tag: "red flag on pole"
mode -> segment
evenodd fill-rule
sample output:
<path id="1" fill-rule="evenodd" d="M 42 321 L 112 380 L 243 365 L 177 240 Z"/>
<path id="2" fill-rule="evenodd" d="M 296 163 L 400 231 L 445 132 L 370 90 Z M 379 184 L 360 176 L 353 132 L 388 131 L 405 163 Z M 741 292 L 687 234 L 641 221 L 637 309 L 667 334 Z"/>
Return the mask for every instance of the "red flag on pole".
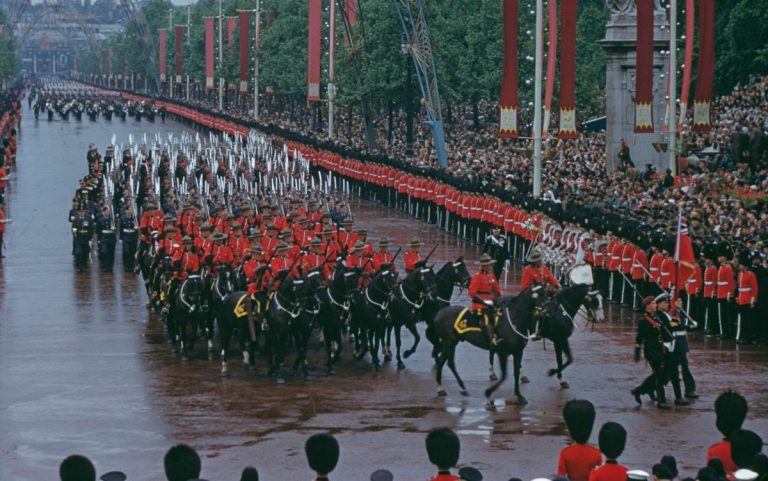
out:
<path id="1" fill-rule="evenodd" d="M 693 248 L 686 222 L 680 211 L 678 218 L 678 224 L 676 240 L 675 254 L 674 259 L 676 263 L 677 274 L 676 277 L 676 287 L 675 294 L 686 287 L 686 283 L 695 273 L 695 260 Z"/>
<path id="2" fill-rule="evenodd" d="M 572 139 L 577 138 L 575 110 L 575 72 L 577 0 L 562 0 L 561 5 L 561 49 L 560 72 L 560 125 L 558 137 L 562 139 Z"/>
<path id="3" fill-rule="evenodd" d="M 636 33 L 636 68 L 635 91 L 635 110 L 634 133 L 654 133 L 653 114 L 653 92 L 654 10 L 653 0 L 637 0 Z"/>
<path id="4" fill-rule="evenodd" d="M 113 48 L 109 46 L 108 53 L 108 74 L 111 78 L 113 74 Z"/>
<path id="5" fill-rule="evenodd" d="M 557 56 L 558 23 L 557 14 L 557 0 L 548 0 L 548 35 L 547 64 L 545 94 L 544 111 L 544 119 L 542 133 L 542 138 L 548 138 L 548 134 L 550 122 L 551 106 L 553 95 Z"/>
<path id="6" fill-rule="evenodd" d="M 714 19 L 715 15 L 714 0 L 699 0 L 699 51 L 694 103 L 693 131 L 709 131 L 711 127 L 711 119 L 710 109 L 713 85 L 714 67 Z"/>
<path id="7" fill-rule="evenodd" d="M 308 53 L 307 74 L 308 92 L 307 101 L 320 101 L 321 36 L 321 0 L 308 0 Z"/>
<path id="8" fill-rule="evenodd" d="M 160 82 L 165 83 L 167 79 L 166 76 L 167 69 L 166 62 L 166 29 L 159 29 L 159 58 Z"/>
<path id="9" fill-rule="evenodd" d="M 683 125 L 687 112 L 691 80 L 694 44 L 695 24 L 695 0 L 686 0 L 685 14 L 686 16 L 685 43 L 683 73 L 680 104 L 680 117 L 677 127 L 678 132 L 682 130 Z"/>
<path id="10" fill-rule="evenodd" d="M 107 70 L 107 51 L 104 49 L 102 49 L 101 54 L 101 73 L 102 75 L 106 74 Z"/>
<path id="11" fill-rule="evenodd" d="M 209 91 L 214 89 L 214 27 L 213 18 L 206 18 L 204 26 L 205 32 L 205 63 L 206 83 L 206 87 Z"/>
<path id="12" fill-rule="evenodd" d="M 358 0 L 344 0 L 344 8 L 343 13 L 346 18 L 345 26 L 349 28 L 350 30 L 353 29 L 357 22 L 358 12 L 357 13 L 358 5 Z M 349 36 L 346 32 L 344 38 L 344 44 L 348 46 L 351 44 Z"/>
<path id="13" fill-rule="evenodd" d="M 181 84 L 182 80 L 183 60 L 183 52 L 184 30 L 185 27 L 181 26 L 176 26 L 175 29 L 175 84 Z"/>
<path id="14" fill-rule="evenodd" d="M 500 109 L 499 132 L 499 137 L 514 138 L 518 136 L 517 120 L 518 98 L 518 20 L 519 0 L 503 0 L 503 25 L 504 57 L 503 72 L 499 104 Z"/>
<path id="15" fill-rule="evenodd" d="M 248 90 L 249 47 L 249 11 L 241 11 L 239 14 L 239 90 L 241 94 L 246 94 Z"/>

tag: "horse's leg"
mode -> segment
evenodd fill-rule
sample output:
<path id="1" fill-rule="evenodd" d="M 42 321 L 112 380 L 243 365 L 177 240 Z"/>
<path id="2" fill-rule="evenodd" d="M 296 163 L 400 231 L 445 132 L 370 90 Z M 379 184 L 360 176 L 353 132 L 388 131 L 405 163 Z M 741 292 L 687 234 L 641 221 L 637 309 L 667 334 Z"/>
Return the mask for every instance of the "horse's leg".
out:
<path id="1" fill-rule="evenodd" d="M 454 354 L 450 351 L 455 351 L 455 345 L 449 346 L 445 341 L 442 348 L 442 354 L 439 352 L 435 360 L 436 362 L 436 376 L 437 392 L 438 396 L 446 396 L 447 394 L 442 385 L 442 373 L 444 365 L 447 359 Z"/>
<path id="2" fill-rule="evenodd" d="M 391 325 L 386 326 L 385 331 L 386 331 L 382 342 L 384 357 L 384 362 L 389 362 L 392 360 L 391 345 L 391 338 L 394 327 L 394 324 L 389 324 Z"/>
<path id="3" fill-rule="evenodd" d="M 488 401 L 488 404 L 492 404 L 491 396 L 506 379 L 508 374 L 507 359 L 508 361 L 508 354 L 499 353 L 499 358 L 502 377 L 496 382 L 491 386 L 485 390 L 485 395 Z M 517 376 L 516 378 L 516 389 L 517 387 Z"/>
<path id="4" fill-rule="evenodd" d="M 377 325 L 370 329 L 369 330 L 369 339 L 371 358 L 375 370 L 378 371 L 380 367 L 381 363 L 379 356 L 380 343 L 382 340 L 383 334 L 383 330 Z"/>
<path id="5" fill-rule="evenodd" d="M 397 370 L 402 370 L 406 367 L 402 360 L 401 353 L 401 347 L 402 343 L 401 338 L 401 325 L 394 326 L 396 349 Z"/>
<path id="6" fill-rule="evenodd" d="M 221 353 L 221 375 L 228 375 L 227 359 L 232 332 L 230 327 L 226 326 L 226 327 L 220 324 L 219 328 L 220 332 Z"/>
<path id="7" fill-rule="evenodd" d="M 282 335 L 277 335 L 277 342 L 278 344 L 275 348 L 276 357 L 275 361 L 276 375 L 276 384 L 284 384 L 285 380 L 282 371 L 282 367 L 284 362 L 287 339 Z"/>
<path id="8" fill-rule="evenodd" d="M 556 374 L 560 382 L 561 388 L 566 389 L 570 387 L 567 381 L 564 380 L 562 373 L 572 362 L 572 356 L 568 340 L 563 341 L 558 341 L 554 342 L 557 365 L 557 369 L 550 369 L 547 374 L 551 376 Z M 566 362 L 563 364 L 563 353 L 566 357 Z"/>
<path id="9" fill-rule="evenodd" d="M 467 396 L 470 394 L 466 388 L 465 384 L 458 374 L 455 364 L 455 345 L 450 353 L 449 357 L 447 358 L 447 362 L 450 369 L 458 383 L 460 387 L 460 392 L 462 396 Z"/>
<path id="10" fill-rule="evenodd" d="M 407 360 L 416 350 L 421 338 L 418 332 L 415 319 L 405 323 L 406 328 L 407 328 L 414 338 L 414 341 L 412 347 L 404 352 L 404 356 Z"/>
<path id="11" fill-rule="evenodd" d="M 496 374 L 494 368 L 494 364 L 495 352 L 493 349 L 489 349 L 489 380 L 490 382 L 494 382 L 498 380 L 498 378 Z"/>

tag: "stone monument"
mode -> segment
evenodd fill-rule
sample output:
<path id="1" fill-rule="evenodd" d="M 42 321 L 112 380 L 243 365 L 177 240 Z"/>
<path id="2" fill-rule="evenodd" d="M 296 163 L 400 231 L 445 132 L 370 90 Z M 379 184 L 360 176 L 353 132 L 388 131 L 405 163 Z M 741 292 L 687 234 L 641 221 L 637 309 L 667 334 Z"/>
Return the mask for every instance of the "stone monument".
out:
<path id="1" fill-rule="evenodd" d="M 667 143 L 666 133 L 662 138 L 661 131 L 666 112 L 665 101 L 667 90 L 667 73 L 669 61 L 669 24 L 666 10 L 655 0 L 654 11 L 654 82 L 653 118 L 656 134 L 634 134 L 634 105 L 636 50 L 636 9 L 635 0 L 605 0 L 611 15 L 606 27 L 606 38 L 601 42 L 606 54 L 606 100 L 607 130 L 606 145 L 607 165 L 610 171 L 618 166 L 618 154 L 622 138 L 629 146 L 632 160 L 637 167 L 642 170 L 646 163 L 651 163 L 659 170 L 667 167 L 669 154 L 660 154 L 653 148 L 653 143 Z"/>

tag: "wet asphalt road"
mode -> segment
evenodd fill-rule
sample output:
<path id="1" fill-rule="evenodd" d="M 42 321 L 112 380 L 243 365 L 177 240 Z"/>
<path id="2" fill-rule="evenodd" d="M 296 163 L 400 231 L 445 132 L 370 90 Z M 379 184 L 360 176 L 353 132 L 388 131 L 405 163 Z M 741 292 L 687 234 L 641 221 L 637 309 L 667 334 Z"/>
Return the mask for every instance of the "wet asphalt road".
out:
<path id="1" fill-rule="evenodd" d="M 182 442 L 196 446 L 203 458 L 203 476 L 213 481 L 238 479 L 242 467 L 255 464 L 265 480 L 310 479 L 303 452 L 305 437 L 320 431 L 333 431 L 341 441 L 341 459 L 333 480 L 365 480 L 374 469 L 388 467 L 400 479 L 427 479 L 432 473 L 422 443 L 427 430 L 441 425 L 456 428 L 462 439 L 461 463 L 476 466 L 491 480 L 548 476 L 555 471 L 557 453 L 567 440 L 560 414 L 564 402 L 575 397 L 591 399 L 598 408 L 597 426 L 610 419 L 625 424 L 630 435 L 623 463 L 648 470 L 664 453 L 677 455 L 683 473 L 690 473 L 703 464 L 706 446 L 717 441 L 712 404 L 719 391 L 733 386 L 750 400 L 749 427 L 768 436 L 768 358 L 765 347 L 741 347 L 693 336 L 691 361 L 702 398 L 690 407 L 658 412 L 649 404 L 637 409 L 628 392 L 649 370 L 641 363 L 632 363 L 633 313 L 608 307 L 609 322 L 591 332 L 577 331 L 572 339 L 576 362 L 566 373 L 572 389 L 564 390 L 544 373 L 554 364 L 554 353 L 538 344 L 527 347 L 524 369 L 533 382 L 522 387 L 530 405 L 516 406 L 510 383 L 501 388 L 493 408 L 486 408 L 482 392 L 487 384 L 487 355 L 467 345 L 459 348 L 457 362 L 472 395 L 464 399 L 446 369 L 447 400 L 436 397 L 427 344 L 406 362 L 409 369 L 399 372 L 391 365 L 374 374 L 368 361 L 352 362 L 349 347 L 337 375 L 331 378 L 318 368 L 311 382 L 289 377 L 287 385 L 279 387 L 266 378 L 263 359 L 254 374 L 233 363 L 230 378 L 219 377 L 219 363 L 200 351 L 186 364 L 171 353 L 158 321 L 147 313 L 141 281 L 132 275 L 104 274 L 93 266 L 87 275 L 74 272 L 67 214 L 77 180 L 86 173 L 85 153 L 91 141 L 103 149 L 114 131 L 123 140 L 131 133 L 178 132 L 186 127 L 176 123 L 36 121 L 27 110 L 19 138 L 18 165 L 8 193 L 7 217 L 14 219 L 6 234 L 6 258 L 0 268 L 0 480 L 55 480 L 58 463 L 68 454 L 81 453 L 93 458 L 99 474 L 116 469 L 126 471 L 130 480 L 162 480 L 162 455 L 173 443 Z M 441 242 L 433 258 L 440 262 L 463 255 L 475 260 L 478 249 L 391 210 L 357 202 L 354 211 L 359 224 L 368 228 L 374 240 L 382 232 L 402 245 L 416 234 L 429 244 Z M 518 267 L 509 275 L 511 291 L 519 280 Z M 313 349 L 309 358 L 316 366 L 321 358 Z"/>

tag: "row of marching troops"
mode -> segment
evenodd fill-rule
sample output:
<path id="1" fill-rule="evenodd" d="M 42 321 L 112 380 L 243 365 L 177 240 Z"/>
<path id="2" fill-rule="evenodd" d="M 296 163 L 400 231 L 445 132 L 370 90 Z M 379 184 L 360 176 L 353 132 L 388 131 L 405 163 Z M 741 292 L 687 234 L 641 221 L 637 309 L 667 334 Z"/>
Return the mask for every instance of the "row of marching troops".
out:
<path id="1" fill-rule="evenodd" d="M 575 262 L 585 261 L 594 267 L 597 286 L 610 302 L 638 309 L 644 296 L 674 292 L 677 279 L 677 264 L 674 258 L 675 234 L 634 219 L 623 219 L 610 212 L 575 201 L 566 205 L 496 188 L 482 188 L 470 183 L 463 187 L 442 180 L 441 175 L 428 169 L 400 168 L 382 163 L 363 162 L 298 144 L 291 144 L 289 149 L 301 151 L 321 176 L 330 173 L 343 176 L 349 189 L 433 223 L 451 233 L 485 244 L 484 250 L 496 259 L 494 270 L 498 278 L 507 259 L 526 261 L 533 245 L 543 252 L 543 264 L 549 264 L 556 275 Z M 712 240 L 705 244 L 697 243 L 695 274 L 685 282 L 681 293 L 686 311 L 710 335 L 743 343 L 768 339 L 768 273 L 765 253 L 759 251 L 755 239 L 735 246 L 722 241 Z"/>
<path id="2" fill-rule="evenodd" d="M 0 94 L 0 138 L 2 138 L 2 144 L 0 148 L 0 264 L 2 264 L 4 245 L 3 235 L 7 224 L 12 221 L 5 216 L 5 199 L 6 189 L 11 176 L 11 170 L 14 166 L 16 161 L 17 141 L 17 132 L 16 128 L 20 121 L 22 116 L 20 104 L 20 99 L 24 92 L 18 89 L 11 89 Z"/>

